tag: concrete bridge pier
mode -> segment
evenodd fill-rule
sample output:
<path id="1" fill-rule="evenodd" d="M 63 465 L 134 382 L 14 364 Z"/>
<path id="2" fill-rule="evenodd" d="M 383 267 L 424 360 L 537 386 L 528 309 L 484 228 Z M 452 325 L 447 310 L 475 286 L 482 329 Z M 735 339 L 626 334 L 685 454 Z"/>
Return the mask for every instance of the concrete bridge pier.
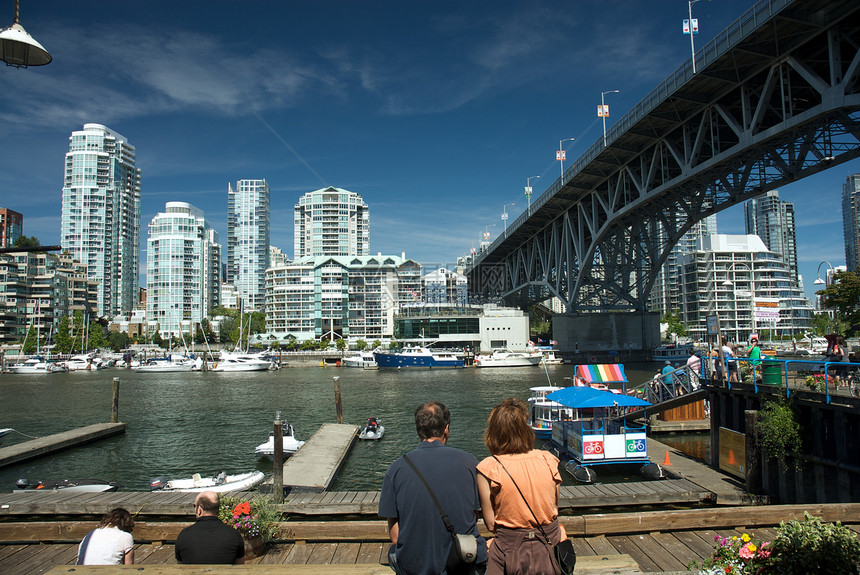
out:
<path id="1" fill-rule="evenodd" d="M 650 312 L 642 313 L 607 313 L 558 315 L 553 317 L 553 338 L 558 342 L 557 348 L 563 355 L 575 358 L 579 361 L 602 363 L 612 360 L 612 356 L 629 359 L 649 359 L 651 350 L 660 344 L 660 314 Z"/>

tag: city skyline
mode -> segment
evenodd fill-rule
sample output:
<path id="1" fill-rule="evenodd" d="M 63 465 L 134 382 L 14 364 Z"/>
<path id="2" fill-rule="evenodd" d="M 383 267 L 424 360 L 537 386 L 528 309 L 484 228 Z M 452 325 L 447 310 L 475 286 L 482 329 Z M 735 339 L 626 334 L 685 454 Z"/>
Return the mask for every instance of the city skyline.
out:
<path id="1" fill-rule="evenodd" d="M 271 187 L 271 243 L 293 256 L 293 207 L 303 194 L 332 185 L 360 195 L 374 213 L 370 253 L 401 254 L 430 268 L 452 265 L 479 243 L 485 230 L 494 238 L 504 229 L 503 210 L 512 224 L 528 203 L 522 188 L 531 184 L 537 197 L 559 177 L 555 152 L 566 137 L 567 166 L 603 134 L 596 108 L 604 94 L 611 126 L 690 56 L 689 36 L 681 34 L 681 21 L 687 17 L 687 1 L 655 3 L 643 12 L 624 2 L 582 2 L 568 7 L 544 3 L 456 3 L 336 2 L 324 8 L 300 3 L 205 3 L 128 3 L 90 2 L 86 12 L 67 2 L 29 0 L 22 5 L 21 22 L 55 57 L 51 65 L 26 70 L 0 69 L 0 85 L 7 96 L 0 118 L 4 136 L 0 148 L 0 206 L 24 213 L 24 234 L 59 245 L 63 161 L 69 134 L 87 123 L 100 123 L 128 138 L 136 146 L 136 166 L 141 169 L 141 220 L 146 223 L 171 200 L 200 206 L 222 238 L 227 238 L 227 184 L 243 179 L 266 179 Z M 780 198 L 796 204 L 798 264 L 809 296 L 821 261 L 841 266 L 845 261 L 840 197 L 845 177 L 860 171 L 860 161 L 852 161 L 780 189 Z M 701 47 L 752 5 L 748 1 L 730 0 L 693 6 L 700 30 L 695 45 Z M 718 214 L 719 233 L 744 234 L 743 208 L 739 205 Z M 145 266 L 146 233 L 141 234 L 140 268 Z M 0 26 L 11 20 L 11 8 L 2 7 Z"/>

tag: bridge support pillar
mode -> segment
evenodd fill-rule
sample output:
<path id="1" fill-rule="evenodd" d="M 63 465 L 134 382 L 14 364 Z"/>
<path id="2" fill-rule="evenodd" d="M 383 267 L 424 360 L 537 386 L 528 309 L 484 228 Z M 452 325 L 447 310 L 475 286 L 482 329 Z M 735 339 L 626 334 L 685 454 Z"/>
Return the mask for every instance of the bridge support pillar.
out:
<path id="1" fill-rule="evenodd" d="M 576 354 L 594 357 L 599 364 L 609 361 L 611 355 L 639 358 L 646 352 L 650 358 L 650 350 L 660 344 L 659 314 L 650 312 L 642 313 L 608 313 L 556 315 L 553 319 L 553 337 L 558 343 L 557 347 L 563 354 Z"/>

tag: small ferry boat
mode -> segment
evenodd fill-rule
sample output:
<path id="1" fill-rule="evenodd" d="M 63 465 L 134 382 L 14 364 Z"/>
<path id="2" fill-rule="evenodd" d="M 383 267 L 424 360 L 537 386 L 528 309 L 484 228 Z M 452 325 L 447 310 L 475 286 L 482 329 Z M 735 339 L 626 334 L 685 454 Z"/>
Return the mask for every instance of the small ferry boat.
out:
<path id="1" fill-rule="evenodd" d="M 223 472 L 213 477 L 202 477 L 199 473 L 195 474 L 189 479 L 180 479 L 168 480 L 166 476 L 159 476 L 150 481 L 150 492 L 199 492 L 206 491 L 225 492 L 246 490 L 263 482 L 264 474 L 259 471 L 251 472 L 233 475 L 228 475 Z"/>
<path id="2" fill-rule="evenodd" d="M 377 440 L 383 437 L 385 429 L 378 418 L 368 418 L 365 425 L 357 437 L 361 440 Z"/>
<path id="3" fill-rule="evenodd" d="M 475 355 L 474 362 L 475 367 L 527 367 L 539 365 L 543 357 L 540 352 L 513 352 L 503 349 L 498 349 L 493 351 L 491 355 Z"/>
<path id="4" fill-rule="evenodd" d="M 304 445 L 305 441 L 296 440 L 293 426 L 286 422 L 283 426 L 283 455 L 291 455 L 297 451 L 300 447 Z M 259 456 L 274 457 L 274 432 L 270 432 L 268 440 L 255 448 L 255 454 Z"/>
<path id="5" fill-rule="evenodd" d="M 563 388 L 549 385 L 529 388 L 532 396 L 528 398 L 529 412 L 529 424 L 532 428 L 537 440 L 546 440 L 550 439 L 554 423 L 564 420 L 573 419 L 573 410 L 554 401 L 546 399 L 546 395 Z"/>
<path id="6" fill-rule="evenodd" d="M 374 352 L 370 351 L 363 351 L 345 356 L 342 360 L 342 365 L 345 367 L 370 369 L 377 368 L 378 366 L 374 356 Z"/>
<path id="7" fill-rule="evenodd" d="M 112 492 L 117 491 L 119 484 L 108 482 L 96 479 L 70 479 L 29 482 L 26 478 L 21 478 L 16 481 L 16 487 L 12 492 L 43 492 L 62 491 L 68 493 L 76 492 L 83 493 L 89 493 Z"/>
<path id="8" fill-rule="evenodd" d="M 659 477 L 647 456 L 646 426 L 630 423 L 624 417 L 630 410 L 648 406 L 650 402 L 625 394 L 618 394 L 586 386 L 574 386 L 550 393 L 545 398 L 573 409 L 573 416 L 570 420 L 555 422 L 548 446 L 560 459 L 569 461 L 564 467 L 580 482 L 593 482 L 597 475 L 593 466 L 606 465 L 639 465 L 643 473 L 650 477 Z"/>
<path id="9" fill-rule="evenodd" d="M 374 358 L 379 368 L 422 368 L 426 369 L 441 368 L 465 368 L 465 359 L 453 351 L 437 350 L 432 350 L 428 348 L 419 346 L 409 346 L 398 352 L 374 352 Z"/>

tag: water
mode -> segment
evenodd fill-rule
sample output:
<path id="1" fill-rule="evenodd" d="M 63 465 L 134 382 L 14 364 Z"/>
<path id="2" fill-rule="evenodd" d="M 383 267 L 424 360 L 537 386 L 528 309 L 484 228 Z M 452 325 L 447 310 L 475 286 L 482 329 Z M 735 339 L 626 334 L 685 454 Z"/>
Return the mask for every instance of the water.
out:
<path id="1" fill-rule="evenodd" d="M 268 472 L 272 462 L 254 456 L 254 447 L 265 440 L 272 428 L 275 411 L 281 411 L 282 419 L 293 424 L 298 439 L 308 439 L 323 423 L 336 421 L 333 376 L 340 376 L 344 422 L 358 424 L 373 416 L 381 418 L 387 432 L 382 441 L 355 443 L 332 489 L 339 490 L 379 490 L 388 465 L 418 443 L 413 416 L 415 407 L 426 400 L 440 400 L 452 410 L 450 445 L 474 454 L 479 460 L 489 455 L 481 439 L 491 408 L 507 397 L 528 398 L 530 386 L 560 383 L 573 372 L 570 365 L 537 368 L 434 370 L 368 370 L 339 368 L 289 367 L 273 372 L 237 373 L 186 373 L 142 374 L 127 370 L 108 370 L 47 375 L 0 375 L 0 427 L 10 427 L 32 436 L 43 436 L 110 420 L 111 378 L 120 377 L 119 420 L 128 424 L 128 433 L 0 469 L 0 492 L 10 489 L 19 477 L 31 480 L 93 478 L 119 482 L 125 490 L 147 490 L 150 479 L 162 474 L 174 478 L 249 471 L 256 468 Z M 633 383 L 643 382 L 659 370 L 656 364 L 626 365 L 627 378 Z M 28 440 L 14 432 L 6 437 L 5 446 Z"/>

